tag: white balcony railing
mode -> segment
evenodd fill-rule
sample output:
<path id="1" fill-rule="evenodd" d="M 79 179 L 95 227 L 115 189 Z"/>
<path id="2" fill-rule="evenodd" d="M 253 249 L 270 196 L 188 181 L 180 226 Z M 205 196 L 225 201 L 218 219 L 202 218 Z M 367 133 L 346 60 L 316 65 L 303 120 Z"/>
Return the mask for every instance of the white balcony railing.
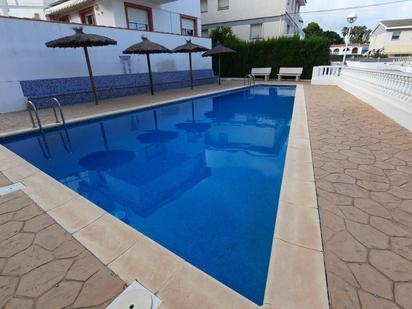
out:
<path id="1" fill-rule="evenodd" d="M 392 59 L 394 59 L 393 62 L 396 63 L 407 64 L 412 65 L 412 56 L 406 56 L 404 57 L 396 57 Z"/>
<path id="2" fill-rule="evenodd" d="M 369 104 L 403 126 L 412 131 L 412 74 L 407 73 L 381 70 L 375 70 L 352 67 L 326 66 L 321 66 L 313 68 L 312 84 L 323 85 L 336 85 Z"/>
<path id="3" fill-rule="evenodd" d="M 342 68 L 341 66 L 319 66 L 313 68 L 312 79 L 312 84 L 324 84 L 326 85 L 331 84 L 335 84 L 337 78 L 340 76 Z"/>
<path id="4" fill-rule="evenodd" d="M 325 85 L 339 85 L 343 82 L 351 83 L 355 86 L 363 87 L 367 90 L 394 98 L 396 98 L 403 102 L 412 103 L 412 74 L 374 70 L 363 69 L 351 67 L 331 66 L 317 66 L 319 67 L 314 67 L 312 77 L 312 84 Z"/>
<path id="5" fill-rule="evenodd" d="M 365 86 L 372 89 L 378 93 L 387 96 L 399 99 L 401 101 L 408 103 L 412 103 L 412 75 L 395 72 L 391 72 L 350 68 L 345 67 L 342 71 L 341 78 L 349 80 L 354 83 L 361 83 Z"/>

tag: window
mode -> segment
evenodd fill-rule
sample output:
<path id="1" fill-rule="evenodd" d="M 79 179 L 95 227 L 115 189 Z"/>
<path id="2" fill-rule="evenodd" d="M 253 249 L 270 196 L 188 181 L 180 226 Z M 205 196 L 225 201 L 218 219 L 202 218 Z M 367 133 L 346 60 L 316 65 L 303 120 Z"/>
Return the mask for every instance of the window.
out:
<path id="1" fill-rule="evenodd" d="M 287 29 L 286 33 L 289 34 L 290 32 L 290 28 L 291 28 L 289 24 L 287 24 Z"/>
<path id="2" fill-rule="evenodd" d="M 181 34 L 187 36 L 197 36 L 197 19 L 194 17 L 183 15 L 181 15 Z"/>
<path id="3" fill-rule="evenodd" d="M 208 10 L 208 3 L 207 1 L 209 0 L 201 0 L 201 12 L 204 13 L 202 12 L 207 12 Z"/>
<path id="4" fill-rule="evenodd" d="M 202 30 L 202 37 L 205 38 L 209 38 L 209 32 L 206 28 L 205 30 Z"/>
<path id="5" fill-rule="evenodd" d="M 127 26 L 129 29 L 145 31 L 153 31 L 153 24 L 152 9 L 149 7 L 139 5 L 130 3 L 124 3 L 125 9 L 126 18 Z"/>
<path id="6" fill-rule="evenodd" d="M 66 22 L 69 23 L 70 21 L 69 15 L 64 15 L 66 16 L 60 16 L 58 19 L 58 21 L 62 22 Z"/>
<path id="7" fill-rule="evenodd" d="M 84 24 L 96 25 L 95 15 L 94 13 L 94 9 L 95 8 L 91 7 L 83 10 L 79 11 L 80 19 L 81 19 L 81 23 Z"/>
<path id="8" fill-rule="evenodd" d="M 354 54 L 358 54 L 358 48 L 356 47 L 354 48 L 353 48 L 351 53 Z"/>
<path id="9" fill-rule="evenodd" d="M 392 35 L 392 40 L 399 40 L 400 38 L 400 36 L 401 32 L 397 31 L 395 32 L 393 32 Z"/>
<path id="10" fill-rule="evenodd" d="M 250 39 L 258 39 L 262 38 L 262 24 L 251 24 L 250 27 Z"/>
<path id="11" fill-rule="evenodd" d="M 224 10 L 229 9 L 229 0 L 218 0 L 218 10 Z"/>
<path id="12" fill-rule="evenodd" d="M 335 48 L 333 51 L 333 54 L 338 55 L 339 53 L 339 48 Z"/>

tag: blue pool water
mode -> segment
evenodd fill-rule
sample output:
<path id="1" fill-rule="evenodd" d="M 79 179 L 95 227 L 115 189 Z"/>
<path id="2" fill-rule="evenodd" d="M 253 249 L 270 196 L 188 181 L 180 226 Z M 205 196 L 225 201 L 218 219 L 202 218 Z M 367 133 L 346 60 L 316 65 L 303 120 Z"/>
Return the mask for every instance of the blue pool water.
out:
<path id="1" fill-rule="evenodd" d="M 276 214 L 295 91 L 294 87 L 257 86 L 252 89 L 228 92 L 217 95 L 207 96 L 157 107 L 70 125 L 67 131 L 60 129 L 48 130 L 44 141 L 38 133 L 2 139 L 1 143 L 56 179 L 223 283 L 258 304 L 262 305 L 267 276 Z"/>

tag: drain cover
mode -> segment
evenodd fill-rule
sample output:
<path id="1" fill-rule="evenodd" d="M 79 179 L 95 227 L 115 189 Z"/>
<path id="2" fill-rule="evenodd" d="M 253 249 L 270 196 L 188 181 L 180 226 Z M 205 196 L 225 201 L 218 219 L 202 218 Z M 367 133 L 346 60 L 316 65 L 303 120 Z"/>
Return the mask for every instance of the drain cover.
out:
<path id="1" fill-rule="evenodd" d="M 157 309 L 161 302 L 161 300 L 137 282 L 134 282 L 117 297 L 106 309 Z"/>
<path id="2" fill-rule="evenodd" d="M 21 183 L 19 182 L 6 186 L 0 187 L 0 196 L 1 196 L 17 191 L 22 189 L 26 187 Z"/>

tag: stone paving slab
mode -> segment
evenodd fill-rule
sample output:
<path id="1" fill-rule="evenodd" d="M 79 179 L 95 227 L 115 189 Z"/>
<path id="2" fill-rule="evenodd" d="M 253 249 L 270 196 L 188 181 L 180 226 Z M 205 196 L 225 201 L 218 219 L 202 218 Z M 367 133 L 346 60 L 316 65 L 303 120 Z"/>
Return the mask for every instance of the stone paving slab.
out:
<path id="1" fill-rule="evenodd" d="M 379 309 L 412 308 L 412 133 L 394 122 L 376 110 L 337 87 L 331 86 L 314 86 L 306 85 L 305 89 L 316 186 L 320 216 L 330 303 L 331 308 L 355 308 Z"/>
<path id="2" fill-rule="evenodd" d="M 76 308 L 105 308 L 125 287 L 125 283 L 114 274 L 39 207 L 21 190 L 13 193 L 0 197 L 0 309 L 35 308 L 43 309 Z M 11 184 L 9 180 L 0 172 L 0 186 Z"/>

